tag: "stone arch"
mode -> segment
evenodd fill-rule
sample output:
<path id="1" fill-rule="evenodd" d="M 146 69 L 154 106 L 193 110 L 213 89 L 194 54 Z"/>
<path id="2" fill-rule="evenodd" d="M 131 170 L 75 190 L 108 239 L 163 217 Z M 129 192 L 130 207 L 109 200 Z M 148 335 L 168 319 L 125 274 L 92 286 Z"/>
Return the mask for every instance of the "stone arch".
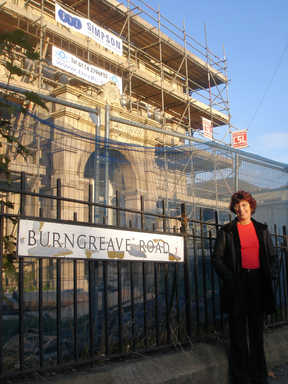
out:
<path id="1" fill-rule="evenodd" d="M 132 162 L 120 150 L 111 148 L 107 150 L 105 148 L 101 148 L 97 151 L 91 153 L 84 167 L 84 178 L 90 179 L 94 186 L 94 195 L 96 201 L 114 205 L 116 192 L 119 191 L 120 197 L 120 206 L 124 208 L 136 208 L 135 204 L 137 201 L 137 179 Z M 122 221 L 127 222 L 128 218 L 123 212 L 122 217 Z"/>

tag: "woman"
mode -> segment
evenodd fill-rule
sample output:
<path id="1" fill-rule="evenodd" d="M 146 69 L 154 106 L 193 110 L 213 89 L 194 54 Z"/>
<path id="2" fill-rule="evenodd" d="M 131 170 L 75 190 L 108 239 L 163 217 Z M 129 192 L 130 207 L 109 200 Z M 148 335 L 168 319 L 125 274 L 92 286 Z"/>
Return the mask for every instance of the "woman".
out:
<path id="1" fill-rule="evenodd" d="M 222 311 L 229 313 L 230 347 L 230 371 L 233 384 L 267 384 L 267 371 L 265 358 L 263 338 L 264 324 L 264 314 L 275 312 L 275 304 L 272 286 L 272 265 L 275 259 L 274 250 L 269 232 L 266 225 L 258 222 L 251 218 L 256 208 L 256 202 L 250 193 L 243 191 L 238 191 L 231 196 L 230 210 L 236 214 L 236 218 L 231 222 L 227 224 L 218 232 L 212 259 L 214 267 L 222 282 L 221 287 Z"/>

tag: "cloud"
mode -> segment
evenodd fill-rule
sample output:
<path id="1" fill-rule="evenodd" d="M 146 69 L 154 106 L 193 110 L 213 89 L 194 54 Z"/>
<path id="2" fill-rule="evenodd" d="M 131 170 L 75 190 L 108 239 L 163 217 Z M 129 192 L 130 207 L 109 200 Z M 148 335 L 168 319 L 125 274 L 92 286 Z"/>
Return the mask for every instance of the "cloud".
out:
<path id="1" fill-rule="evenodd" d="M 260 136 L 257 136 L 256 138 L 258 145 L 263 145 L 266 149 L 273 150 L 280 149 L 284 149 L 288 150 L 288 131 L 287 133 L 283 132 L 276 132 L 274 133 L 267 133 Z"/>
<path id="2" fill-rule="evenodd" d="M 249 147 L 246 149 L 249 151 L 264 157 L 280 162 L 288 163 L 288 132 L 277 132 L 265 133 L 261 135 L 257 136 L 249 137 L 249 130 L 248 133 L 248 139 Z"/>

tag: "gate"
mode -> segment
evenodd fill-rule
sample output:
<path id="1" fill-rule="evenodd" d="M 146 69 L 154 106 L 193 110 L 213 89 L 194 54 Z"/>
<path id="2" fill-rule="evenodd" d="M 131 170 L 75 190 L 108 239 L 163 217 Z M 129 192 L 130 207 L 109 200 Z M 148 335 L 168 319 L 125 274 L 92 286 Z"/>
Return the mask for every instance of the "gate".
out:
<path id="1" fill-rule="evenodd" d="M 93 202 L 91 186 L 87 201 L 63 197 L 61 183 L 58 179 L 56 193 L 52 195 L 26 190 L 25 174 L 21 174 L 21 180 L 12 188 L 7 185 L 1 188 L 2 196 L 12 197 L 19 210 L 18 214 L 2 206 L 0 218 L 1 246 L 1 280 L 0 322 L 2 333 L 0 343 L 0 366 L 2 379 L 32 371 L 53 370 L 68 365 L 86 364 L 121 356 L 136 355 L 160 349 L 187 345 L 201 335 L 211 335 L 222 331 L 225 318 L 220 310 L 219 295 L 219 282 L 211 266 L 210 259 L 216 232 L 220 225 L 217 214 L 212 219 L 204 220 L 201 209 L 199 219 L 188 220 L 184 204 L 179 205 L 176 216 L 168 216 L 165 201 L 162 202 L 161 215 L 145 210 L 145 200 L 141 197 L 139 211 L 121 207 L 119 193 L 115 197 L 113 206 Z M 13 257 L 14 249 L 10 253 L 11 260 L 7 260 L 6 233 L 13 231 L 16 239 L 19 219 L 29 219 L 39 224 L 47 222 L 65 225 L 75 225 L 114 230 L 120 229 L 125 231 L 182 237 L 184 241 L 184 263 L 172 255 L 172 261 L 126 260 L 112 254 L 109 260 L 91 258 L 91 254 L 87 253 L 85 258 L 61 258 L 56 256 L 26 257 Z M 286 227 L 280 235 L 275 226 L 273 237 L 278 257 L 279 272 L 275 281 L 278 311 L 272 318 L 267 319 L 269 325 L 287 321 L 287 243 Z M 94 223 L 95 213 L 98 208 L 100 212 L 108 210 L 113 211 L 113 224 L 106 224 L 106 213 L 102 225 Z M 49 201 L 51 209 L 49 217 L 43 217 L 43 201 Z M 81 208 L 87 220 L 79 222 L 74 207 Z M 35 207 L 39 207 L 39 211 L 35 213 Z M 61 218 L 65 211 L 65 220 Z"/>

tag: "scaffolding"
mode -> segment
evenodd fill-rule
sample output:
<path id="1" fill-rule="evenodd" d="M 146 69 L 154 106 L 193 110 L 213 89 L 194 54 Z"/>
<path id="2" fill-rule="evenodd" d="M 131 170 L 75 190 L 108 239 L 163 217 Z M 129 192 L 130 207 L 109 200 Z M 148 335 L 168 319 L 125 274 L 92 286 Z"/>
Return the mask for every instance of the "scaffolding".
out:
<path id="1" fill-rule="evenodd" d="M 147 114 L 159 122 L 163 128 L 170 123 L 176 123 L 179 130 L 186 130 L 190 134 L 202 128 L 202 116 L 212 121 L 213 126 L 229 125 L 230 121 L 228 94 L 227 64 L 225 56 L 221 58 L 212 53 L 208 47 L 206 33 L 205 44 L 201 44 L 188 34 L 185 25 L 180 29 L 159 12 L 142 0 L 129 0 L 119 3 L 114 0 L 103 0 L 95 2 L 91 0 L 77 1 L 66 0 L 58 4 L 68 11 L 81 17 L 85 17 L 121 38 L 123 42 L 123 56 L 119 56 L 100 47 L 88 38 L 72 32 L 68 28 L 55 22 L 55 2 L 50 0 L 8 0 L 0 7 L 1 31 L 20 29 L 31 36 L 35 47 L 39 50 L 41 59 L 37 68 L 26 66 L 30 74 L 29 85 L 33 84 L 38 90 L 45 89 L 51 93 L 63 81 L 85 92 L 95 86 L 69 75 L 61 76 L 52 65 L 52 45 L 56 46 L 74 55 L 88 63 L 95 65 L 121 77 L 123 81 L 122 105 L 129 111 L 139 108 L 146 109 Z"/>
<path id="2" fill-rule="evenodd" d="M 165 131 L 165 142 L 177 141 L 177 145 L 142 145 L 126 142 L 125 137 L 115 133 L 125 126 L 125 132 L 134 127 L 135 138 L 148 131 L 151 137 L 157 138 L 162 131 L 160 127 L 138 123 L 133 120 L 123 119 L 114 114 L 107 104 L 104 110 L 78 105 L 49 96 L 42 95 L 49 110 L 42 115 L 33 113 L 16 115 L 14 128 L 23 145 L 30 149 L 33 156 L 26 161 L 14 158 L 10 165 L 14 188 L 19 188 L 21 172 L 25 172 L 27 181 L 26 190 L 30 192 L 55 195 L 60 179 L 64 197 L 87 201 L 89 190 L 93 191 L 93 202 L 115 207 L 115 198 L 117 194 L 120 207 L 130 210 L 140 209 L 139 203 L 144 197 L 146 212 L 161 214 L 163 200 L 170 216 L 180 215 L 180 205 L 185 202 L 188 216 L 194 219 L 199 215 L 200 207 L 207 220 L 214 219 L 214 211 L 218 211 L 221 223 L 229 219 L 229 204 L 232 193 L 242 189 L 250 191 L 257 200 L 256 218 L 265 222 L 272 222 L 280 226 L 287 225 L 288 211 L 288 165 L 212 142 L 208 142 L 170 130 Z M 86 115 L 85 128 L 83 120 L 79 126 L 74 125 L 58 125 L 50 117 L 52 111 L 57 109 L 60 105 Z M 55 215 L 55 204 L 47 205 L 35 204 L 32 199 L 27 204 L 27 214 L 34 216 L 40 209 L 45 216 Z M 63 205 L 62 217 L 71 220 L 74 212 L 80 221 L 87 219 L 85 211 L 75 203 Z M 107 223 L 114 224 L 112 216 L 108 218 L 106 209 L 99 209 L 94 216 L 95 223 L 102 223 L 104 216 Z M 0 87 L 15 93 L 25 93 L 24 89 L 4 85 L 0 83 Z M 135 219 L 132 214 L 126 213 L 121 220 L 127 224 Z M 147 220 L 148 229 L 159 223 Z M 5 192 L 5 183 L 1 182 L 0 188 Z M 4 150 L 6 144 L 2 142 Z"/>
<path id="3" fill-rule="evenodd" d="M 179 209 L 180 202 L 185 202 L 192 218 L 197 216 L 197 209 L 218 210 L 227 216 L 229 198 L 234 191 L 243 188 L 255 193 L 263 204 L 263 221 L 271 206 L 270 215 L 275 223 L 287 224 L 287 165 L 274 162 L 244 153 L 212 141 L 197 140 L 193 132 L 202 128 L 202 118 L 210 119 L 214 127 L 229 125 L 228 84 L 226 72 L 226 59 L 217 57 L 209 50 L 205 33 L 205 44 L 201 45 L 187 33 L 185 25 L 180 29 L 142 0 L 130 0 L 120 3 L 114 0 L 84 0 L 76 3 L 68 0 L 58 4 L 71 14 L 88 19 L 119 37 L 123 43 L 123 55 L 118 55 L 79 33 L 72 31 L 55 20 L 55 2 L 50 0 L 6 0 L 0 7 L 0 32 L 20 29 L 31 37 L 34 48 L 39 51 L 41 59 L 38 63 L 30 62 L 20 49 L 16 50 L 17 59 L 26 72 L 21 78 L 14 77 L 8 85 L 4 66 L 0 65 L 0 96 L 9 94 L 18 102 L 27 90 L 36 91 L 47 103 L 48 113 L 43 117 L 37 107 L 32 105 L 28 115 L 17 119 L 16 129 L 23 145 L 27 145 L 34 153 L 33 161 L 26 163 L 17 159 L 11 165 L 16 185 L 21 172 L 28 173 L 30 190 L 54 193 L 59 178 L 62 182 L 67 197 L 87 199 L 88 186 L 92 183 L 94 201 L 112 204 L 116 191 L 122 194 L 122 201 L 125 208 L 137 209 L 141 196 L 145 196 L 148 211 L 157 211 L 163 199 L 171 211 Z M 95 85 L 83 79 L 52 65 L 52 47 L 62 49 L 87 63 L 109 71 L 123 80 L 123 93 L 113 84 Z"/>

